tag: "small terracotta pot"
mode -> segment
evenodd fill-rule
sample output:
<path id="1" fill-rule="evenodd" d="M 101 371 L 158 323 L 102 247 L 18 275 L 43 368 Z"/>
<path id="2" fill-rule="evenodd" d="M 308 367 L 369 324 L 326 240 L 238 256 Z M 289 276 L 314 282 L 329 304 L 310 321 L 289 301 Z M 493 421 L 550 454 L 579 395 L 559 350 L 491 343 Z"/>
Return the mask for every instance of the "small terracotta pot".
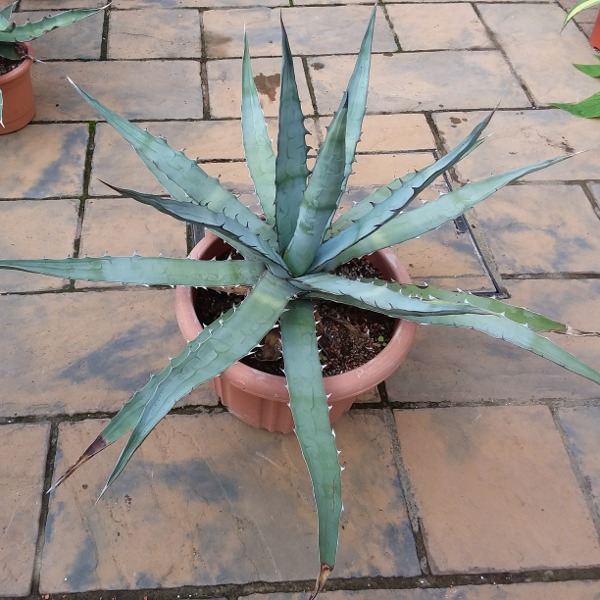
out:
<path id="1" fill-rule="evenodd" d="M 593 29 L 590 38 L 590 45 L 597 50 L 600 50 L 600 12 L 599 12 Z"/>
<path id="2" fill-rule="evenodd" d="M 0 134 L 7 134 L 18 130 L 24 127 L 33 119 L 35 112 L 34 99 L 30 71 L 33 60 L 33 50 L 31 44 L 23 43 L 27 51 L 27 56 L 19 66 L 8 73 L 0 76 L 0 86 L 3 96 L 3 117 L 4 127 L 0 124 Z"/>
<path id="3" fill-rule="evenodd" d="M 285 378 L 265 373 L 238 362 L 212 381 L 224 406 L 242 421 L 255 427 L 286 433 L 293 432 L 293 424 Z M 325 390 L 329 394 L 330 418 L 332 425 L 348 410 L 359 395 L 382 382 L 398 367 L 408 353 L 415 334 L 416 324 L 408 321 L 398 320 L 392 339 L 376 357 L 360 367 L 349 372 L 324 378 Z M 176 290 L 176 314 L 179 327 L 186 340 L 193 340 L 202 330 L 193 303 L 193 288 L 179 286 Z M 404 283 L 410 283 L 409 275 L 391 250 L 383 250 L 369 256 L 368 260 L 380 269 L 384 275 Z M 224 242 L 209 232 L 206 237 L 197 244 L 190 254 L 191 258 L 206 260 L 220 255 L 229 248 Z"/>

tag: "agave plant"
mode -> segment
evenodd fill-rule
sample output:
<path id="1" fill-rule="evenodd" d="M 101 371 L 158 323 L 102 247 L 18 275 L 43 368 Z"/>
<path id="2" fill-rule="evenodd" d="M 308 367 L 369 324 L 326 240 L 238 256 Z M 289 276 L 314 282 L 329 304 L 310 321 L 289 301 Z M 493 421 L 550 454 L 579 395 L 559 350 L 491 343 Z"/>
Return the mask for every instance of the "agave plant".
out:
<path id="1" fill-rule="evenodd" d="M 123 436 L 130 435 L 102 493 L 116 479 L 142 442 L 179 399 L 251 352 L 278 322 L 281 328 L 282 350 L 296 435 L 311 476 L 317 511 L 320 569 L 311 599 L 317 596 L 335 564 L 341 510 L 341 472 L 323 384 L 313 305 L 314 300 L 325 299 L 420 323 L 478 330 L 536 353 L 577 374 L 600 383 L 599 373 L 540 334 L 547 331 L 577 336 L 584 333 L 544 316 L 491 299 L 461 292 L 376 280 L 350 280 L 331 272 L 348 261 L 419 236 L 455 218 L 510 182 L 565 159 L 557 158 L 497 175 L 444 194 L 438 200 L 408 207 L 427 186 L 482 143 L 481 135 L 492 115 L 485 119 L 454 149 L 432 165 L 382 186 L 334 221 L 334 216 L 350 175 L 365 113 L 376 8 L 374 8 L 347 88 L 318 153 L 313 172 L 308 171 L 306 134 L 286 31 L 282 24 L 282 65 L 277 153 L 271 145 L 252 74 L 247 39 L 243 54 L 242 134 L 248 166 L 263 213 L 258 217 L 195 163 L 166 142 L 119 116 L 76 85 L 78 92 L 131 144 L 141 160 L 170 194 L 167 198 L 112 186 L 114 190 L 180 220 L 201 224 L 227 242 L 245 258 L 239 260 L 211 261 L 166 258 L 116 257 L 0 261 L 0 267 L 75 279 L 131 283 L 218 287 L 251 286 L 243 301 L 204 329 L 184 350 L 130 399 L 71 468 L 54 484 L 53 489 L 87 460 Z"/>
<path id="2" fill-rule="evenodd" d="M 66 11 L 49 17 L 45 17 L 37 21 L 19 25 L 15 24 L 12 20 L 14 10 L 18 4 L 18 0 L 0 9 L 0 57 L 17 62 L 22 60 L 24 56 L 19 45 L 24 42 L 28 42 L 38 38 L 46 33 L 55 29 L 69 25 L 94 14 L 107 7 L 95 9 L 79 9 Z M 3 106 L 2 93 L 0 89 L 0 124 L 2 124 L 2 110 Z"/>
<path id="3" fill-rule="evenodd" d="M 579 0 L 569 11 L 566 16 L 563 25 L 563 30 L 570 20 L 571 20 L 577 15 L 584 10 L 600 5 L 600 0 Z"/>

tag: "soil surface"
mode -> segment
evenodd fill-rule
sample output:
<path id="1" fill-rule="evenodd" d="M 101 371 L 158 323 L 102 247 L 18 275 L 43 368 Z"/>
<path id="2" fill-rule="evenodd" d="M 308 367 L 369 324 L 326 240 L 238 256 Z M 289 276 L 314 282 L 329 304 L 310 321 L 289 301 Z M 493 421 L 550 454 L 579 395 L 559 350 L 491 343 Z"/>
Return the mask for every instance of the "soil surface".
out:
<path id="1" fill-rule="evenodd" d="M 0 76 L 8 73 L 18 67 L 22 63 L 23 59 L 18 61 L 14 61 L 7 59 L 3 57 L 0 57 Z M 19 53 L 24 59 L 27 54 L 25 46 L 17 46 L 16 48 L 18 55 Z"/>
<path id="2" fill-rule="evenodd" d="M 389 317 L 347 305 L 326 301 L 315 301 L 315 315 L 317 319 L 317 333 L 320 337 L 319 342 L 320 357 L 324 375 L 329 376 L 347 372 L 364 364 L 375 357 L 387 344 L 393 335 L 395 320 Z M 242 301 L 244 296 L 238 294 L 209 289 L 195 288 L 194 305 L 199 319 L 203 326 L 212 322 L 225 312 Z M 275 328 L 261 341 L 262 347 L 256 349 L 255 353 L 244 358 L 241 362 L 256 369 L 275 375 L 282 375 L 283 362 L 279 329 Z M 381 272 L 368 261 L 355 259 L 337 269 L 335 273 L 352 279 L 382 277 Z"/>

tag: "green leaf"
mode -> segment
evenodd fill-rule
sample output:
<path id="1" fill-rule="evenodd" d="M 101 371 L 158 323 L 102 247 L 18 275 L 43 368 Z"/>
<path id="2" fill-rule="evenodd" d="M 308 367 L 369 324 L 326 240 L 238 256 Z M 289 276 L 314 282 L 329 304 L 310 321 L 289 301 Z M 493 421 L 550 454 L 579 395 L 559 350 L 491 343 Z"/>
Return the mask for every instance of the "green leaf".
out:
<path id="1" fill-rule="evenodd" d="M 428 202 L 414 209 L 401 214 L 361 241 L 329 260 L 322 260 L 319 252 L 311 269 L 330 271 L 353 258 L 363 256 L 419 236 L 448 222 L 453 220 L 506 185 L 526 175 L 543 169 L 569 158 L 571 154 L 516 169 L 475 182 L 468 184 L 457 190 L 441 196 L 435 201 Z"/>
<path id="2" fill-rule="evenodd" d="M 69 25 L 95 14 L 106 8 L 106 6 L 98 9 L 86 9 L 66 11 L 49 17 L 45 17 L 38 21 L 27 23 L 23 25 L 18 25 L 10 31 L 0 31 L 0 42 L 20 42 L 31 41 L 52 30 Z"/>
<path id="3" fill-rule="evenodd" d="M 443 316 L 432 315 L 425 317 L 408 317 L 407 319 L 418 323 L 450 326 L 477 330 L 496 338 L 502 339 L 545 358 L 558 365 L 578 375 L 600 384 L 600 373 L 557 345 L 547 338 L 540 335 L 526 326 L 515 322 L 501 315 L 465 315 Z"/>
<path id="4" fill-rule="evenodd" d="M 318 350 L 313 306 L 311 301 L 294 301 L 281 318 L 282 348 L 287 382 L 290 396 L 290 406 L 294 421 L 295 431 L 311 478 L 316 503 L 318 519 L 319 554 L 322 573 L 324 569 L 329 573 L 335 564 L 342 504 L 341 497 L 341 472 L 335 442 L 335 436 L 331 427 Z"/>
<path id="5" fill-rule="evenodd" d="M 110 110 L 69 79 L 83 98 L 95 108 L 133 147 L 140 158 L 156 178 L 176 201 L 195 203 L 206 207 L 214 213 L 222 213 L 225 217 L 237 221 L 253 233 L 274 246 L 275 242 L 275 233 L 271 227 L 264 222 L 219 183 L 217 179 L 209 176 L 193 161 L 188 158 L 181 152 L 175 150 L 163 139 L 147 132 Z"/>
<path id="6" fill-rule="evenodd" d="M 335 116 L 330 126 L 325 140 L 319 151 L 315 167 L 310 179 L 301 205 L 295 230 L 289 245 L 284 254 L 284 260 L 294 275 L 304 274 L 310 265 L 322 241 L 324 233 L 332 218 L 343 192 L 346 126 L 347 118 L 347 107 L 343 107 Z"/>
<path id="7" fill-rule="evenodd" d="M 568 13 L 563 24 L 563 29 L 569 21 L 582 11 L 588 8 L 596 6 L 600 4 L 600 0 L 581 0 L 575 4 L 575 5 Z"/>
<path id="8" fill-rule="evenodd" d="M 352 167 L 355 157 L 356 148 L 361 136 L 364 117 L 366 110 L 371 62 L 371 56 L 377 8 L 377 3 L 372 10 L 368 25 L 364 35 L 354 69 L 348 84 L 347 92 L 345 92 L 338 108 L 338 113 L 347 105 L 348 110 L 345 143 L 345 160 L 344 179 L 341 187 L 345 189 L 346 183 L 352 171 Z"/>
<path id="9" fill-rule="evenodd" d="M 501 316 L 518 324 L 524 325 L 533 330 L 578 335 L 584 335 L 588 332 L 580 332 L 563 324 L 531 311 L 510 305 L 495 299 L 478 296 L 460 291 L 454 292 L 428 286 L 422 286 L 372 279 L 350 280 L 346 278 L 322 273 L 317 273 L 298 278 L 296 282 L 310 290 L 309 297 L 335 301 L 380 313 L 395 318 L 406 318 L 433 315 L 482 314 Z"/>
<path id="10" fill-rule="evenodd" d="M 224 286 L 253 285 L 257 282 L 264 270 L 264 265 L 257 261 L 234 260 L 220 261 L 203 261 L 186 259 L 155 257 L 118 257 L 105 256 L 97 258 L 83 258 L 20 260 L 0 260 L 0 269 L 16 270 L 69 279 L 149 285 L 179 285 L 213 287 Z"/>
<path id="11" fill-rule="evenodd" d="M 8 22 L 9 27 L 11 24 L 11 20 L 13 12 L 16 7 L 18 2 L 14 2 L 0 9 L 0 17 Z M 0 30 L 5 28 L 1 24 L 0 26 Z"/>
<path id="12" fill-rule="evenodd" d="M 551 106 L 564 110 L 576 116 L 586 118 L 595 118 L 600 117 L 600 92 L 599 92 L 578 103 L 550 103 Z"/>
<path id="13" fill-rule="evenodd" d="M 280 93 L 279 120 L 276 166 L 276 195 L 275 218 L 280 253 L 284 251 L 291 239 L 295 229 L 300 206 L 306 186 L 306 182 L 309 172 L 306 165 L 308 150 L 305 137 L 308 132 L 305 127 L 294 71 L 293 60 L 286 31 L 282 20 L 281 24 L 282 44 L 282 63 Z"/>
<path id="14" fill-rule="evenodd" d="M 361 206 L 365 212 L 350 225 L 334 237 L 325 241 L 319 250 L 319 261 L 329 260 L 345 249 L 359 242 L 394 218 L 403 210 L 429 185 L 451 167 L 472 151 L 474 147 L 479 145 L 479 137 L 493 116 L 493 112 L 480 123 L 472 131 L 456 148 L 438 160 L 434 164 L 419 171 L 409 178 L 405 185 L 400 185 L 394 190 L 388 187 L 390 194 L 385 198 L 381 196 L 377 198 L 378 202 L 371 202 L 370 210 L 366 211 L 368 198 L 353 207 Z M 358 210 L 350 209 L 349 213 L 358 213 Z"/>
<path id="15" fill-rule="evenodd" d="M 575 67 L 582 72 L 587 75 L 596 78 L 600 77 L 600 65 L 598 64 L 591 65 L 579 64 L 574 64 Z"/>
<path id="16" fill-rule="evenodd" d="M 275 156 L 254 80 L 251 66 L 247 36 L 245 32 L 244 37 L 244 50 L 242 62 L 242 93 L 241 118 L 243 141 L 247 165 L 255 187 L 256 193 L 261 204 L 267 223 L 275 224 Z"/>
<path id="17" fill-rule="evenodd" d="M 20 61 L 25 57 L 17 49 L 17 45 L 10 43 L 0 43 L 0 56 L 7 59 L 11 61 Z"/>
<path id="18" fill-rule="evenodd" d="M 134 428 L 101 494 L 113 483 L 139 446 L 160 420 L 167 414 L 177 401 L 194 388 L 219 374 L 250 352 L 270 330 L 279 318 L 291 296 L 298 290 L 267 272 L 237 308 L 232 309 L 208 326 L 164 369 L 152 377 L 146 386 L 132 397 L 83 454 L 50 489 L 54 489 L 90 458 Z"/>
<path id="19" fill-rule="evenodd" d="M 101 180 L 108 187 L 143 204 L 151 206 L 163 213 L 182 221 L 202 224 L 226 241 L 243 255 L 248 258 L 257 258 L 270 263 L 283 274 L 288 270 L 281 258 L 266 241 L 235 220 L 214 212 L 205 206 L 193 203 L 178 202 L 155 195 L 118 187 Z"/>

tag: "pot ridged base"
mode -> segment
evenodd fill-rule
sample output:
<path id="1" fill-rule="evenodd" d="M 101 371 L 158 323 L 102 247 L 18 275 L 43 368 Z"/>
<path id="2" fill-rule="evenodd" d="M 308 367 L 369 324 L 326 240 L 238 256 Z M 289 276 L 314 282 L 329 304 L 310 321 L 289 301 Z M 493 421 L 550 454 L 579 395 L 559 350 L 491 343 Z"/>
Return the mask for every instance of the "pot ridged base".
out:
<path id="1" fill-rule="evenodd" d="M 293 423 L 285 377 L 268 374 L 238 362 L 212 381 L 223 405 L 233 414 L 247 424 L 275 432 L 289 433 L 293 431 Z M 324 378 L 325 391 L 329 395 L 330 417 L 332 425 L 347 411 L 361 394 L 382 382 L 400 365 L 410 349 L 416 329 L 415 323 L 401 320 L 397 322 L 393 336 L 387 346 L 374 358 L 360 367 L 349 372 Z M 176 315 L 181 332 L 188 341 L 193 339 L 203 330 L 195 311 L 192 288 L 179 286 L 176 290 Z M 391 250 L 384 250 L 367 257 L 384 275 L 404 283 L 410 283 L 410 278 Z M 223 254 L 229 248 L 224 242 L 212 234 L 208 234 L 190 253 L 191 258 L 207 260 Z"/>
<path id="2" fill-rule="evenodd" d="M 26 43 L 28 57 L 16 68 L 4 75 L 0 76 L 0 87 L 3 97 L 3 118 L 4 126 L 0 125 L 0 134 L 12 133 L 26 126 L 33 118 L 35 114 L 34 100 L 30 69 L 33 62 L 32 46 Z"/>

